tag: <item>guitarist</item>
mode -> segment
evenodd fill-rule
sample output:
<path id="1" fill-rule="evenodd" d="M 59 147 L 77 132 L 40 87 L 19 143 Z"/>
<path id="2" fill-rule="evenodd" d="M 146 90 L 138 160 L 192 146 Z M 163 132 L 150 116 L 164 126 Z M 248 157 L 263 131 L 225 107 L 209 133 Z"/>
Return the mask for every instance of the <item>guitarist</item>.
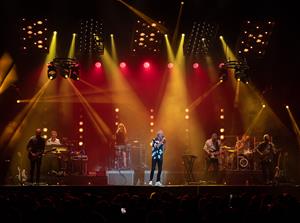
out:
<path id="1" fill-rule="evenodd" d="M 217 182 L 219 179 L 219 158 L 221 146 L 221 142 L 218 138 L 218 135 L 215 133 L 213 133 L 210 139 L 206 140 L 205 144 L 203 148 L 204 151 L 206 156 L 206 171 L 207 177 L 209 173 L 209 170 L 212 166 L 212 178 L 214 178 Z"/>
<path id="2" fill-rule="evenodd" d="M 162 170 L 163 159 L 163 155 L 165 148 L 166 139 L 162 130 L 160 130 L 157 132 L 157 136 L 153 139 L 152 140 L 152 165 L 151 169 L 149 185 L 152 185 L 152 182 L 156 165 L 156 163 L 158 167 L 157 178 L 155 185 L 156 186 L 160 186 L 162 185 L 160 181 L 161 174 Z"/>
<path id="3" fill-rule="evenodd" d="M 258 144 L 255 150 L 258 153 L 260 160 L 262 170 L 265 183 L 268 184 L 272 184 L 272 182 L 274 174 L 275 161 L 276 153 L 277 153 L 274 145 L 271 141 L 270 136 L 267 134 L 266 133 L 263 137 L 263 141 Z"/>
<path id="4" fill-rule="evenodd" d="M 39 128 L 37 128 L 34 136 L 31 137 L 27 145 L 28 155 L 30 162 L 30 181 L 33 185 L 35 170 L 36 167 L 36 182 L 37 186 L 39 184 L 40 176 L 40 172 L 42 159 L 42 155 L 45 149 L 45 139 L 41 137 L 41 129 Z"/>

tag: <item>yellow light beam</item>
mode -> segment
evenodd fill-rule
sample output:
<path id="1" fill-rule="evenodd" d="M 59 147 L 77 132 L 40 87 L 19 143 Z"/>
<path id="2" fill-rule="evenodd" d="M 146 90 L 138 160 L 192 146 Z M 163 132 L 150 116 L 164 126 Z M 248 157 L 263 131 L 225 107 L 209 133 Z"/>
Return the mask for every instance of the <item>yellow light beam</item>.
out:
<path id="1" fill-rule="evenodd" d="M 181 35 L 181 37 L 175 59 L 173 68 L 169 70 L 168 81 L 165 90 L 157 116 L 156 124 L 157 129 L 162 128 L 166 136 L 172 136 L 168 142 L 168 147 L 174 148 L 173 152 L 168 154 L 167 158 L 164 162 L 168 168 L 175 168 L 175 166 L 178 166 L 181 161 L 181 155 L 185 152 L 186 146 L 190 142 L 187 142 L 187 137 L 183 137 L 186 135 L 185 129 L 188 128 L 188 119 L 185 119 L 185 110 L 187 106 L 187 100 L 188 102 L 186 84 L 185 60 L 183 52 L 184 36 L 185 35 Z M 180 129 L 177 127 L 180 126 Z"/>
<path id="2" fill-rule="evenodd" d="M 214 64 L 213 63 L 213 62 L 210 56 L 206 55 L 208 56 L 205 56 L 205 59 L 206 61 L 208 74 L 211 82 L 214 83 L 218 81 L 219 77 Z"/>
<path id="3" fill-rule="evenodd" d="M 128 128 L 134 123 L 134 128 L 139 129 L 139 134 L 142 137 L 148 136 L 149 130 L 144 127 L 149 125 L 148 121 L 149 117 L 147 115 L 147 111 L 145 106 L 126 79 L 122 73 L 118 65 L 114 61 L 109 53 L 105 47 L 104 53 L 101 57 L 104 67 L 108 82 L 110 84 L 110 88 L 114 92 L 111 94 L 112 102 L 116 107 L 120 108 L 120 112 L 118 114 L 120 120 L 125 123 Z"/>
<path id="4" fill-rule="evenodd" d="M 299 143 L 300 141 L 299 142 L 300 137 L 300 132 L 299 127 L 294 117 L 294 116 L 291 111 L 289 107 L 287 107 L 288 114 L 290 119 L 292 123 L 293 129 L 297 137 L 298 141 Z"/>
<path id="5" fill-rule="evenodd" d="M 164 34 L 168 31 L 166 27 L 152 19 L 140 11 L 136 9 L 130 5 L 121 0 L 117 0 L 124 5 L 134 13 L 141 18 L 150 25 L 155 24 L 156 24 L 155 28 L 160 31 L 160 32 Z"/>
<path id="6" fill-rule="evenodd" d="M 114 37 L 114 36 L 113 34 L 109 35 L 111 36 L 111 54 L 113 59 L 116 64 L 118 63 L 118 58 L 116 48 Z"/>
<path id="7" fill-rule="evenodd" d="M 13 61 L 11 57 L 8 53 L 4 53 L 0 58 L 0 85 L 1 87 L 2 83 L 4 80 L 6 76 L 9 72 L 9 71 L 11 68 L 14 62 Z"/>
<path id="8" fill-rule="evenodd" d="M 233 52 L 226 42 L 223 36 L 220 36 L 220 40 L 222 44 L 223 51 L 225 55 L 226 59 L 226 61 L 237 61 L 237 59 Z M 228 74 L 232 87 L 234 87 L 235 78 L 234 75 L 234 70 L 232 69 L 228 69 Z"/>
<path id="9" fill-rule="evenodd" d="M 179 11 L 176 24 L 174 32 L 172 39 L 172 45 L 173 47 L 177 38 L 179 28 L 180 24 L 180 21 L 182 13 L 184 3 L 182 2 L 181 2 Z"/>
<path id="10" fill-rule="evenodd" d="M 215 83 L 210 89 L 196 99 L 187 107 L 191 110 L 193 110 L 202 103 L 203 100 L 211 93 L 222 83 L 222 81 L 218 81 L 220 82 Z"/>
<path id="11" fill-rule="evenodd" d="M 13 83 L 18 79 L 16 71 L 16 68 L 12 59 L 9 54 L 5 53 L 0 59 L 0 95 Z"/>
<path id="12" fill-rule="evenodd" d="M 24 128 L 25 124 L 27 124 L 28 118 L 37 105 L 38 102 L 41 96 L 43 95 L 47 88 L 50 82 L 50 80 L 49 79 L 35 95 L 33 98 L 32 102 L 26 105 L 24 109 L 14 118 L 14 120 L 9 123 L 3 132 L 0 138 L 0 144 L 2 145 L 6 142 L 8 142 L 9 147 L 10 146 L 18 140 L 22 133 L 22 129 Z"/>
<path id="13" fill-rule="evenodd" d="M 244 134 L 245 135 L 250 135 L 252 132 L 254 127 L 258 121 L 261 116 L 262 113 L 264 109 L 264 107 L 261 107 L 261 108 L 257 113 L 255 117 L 250 124 Z"/>
<path id="14" fill-rule="evenodd" d="M 76 35 L 77 37 L 76 33 L 73 33 L 72 38 L 71 44 L 69 50 L 68 54 L 68 58 L 73 58 L 75 57 L 75 53 L 76 39 Z M 51 51 L 51 46 L 50 49 Z"/>
<path id="15" fill-rule="evenodd" d="M 17 81 L 18 77 L 17 78 L 16 68 L 14 64 L 13 66 L 2 82 L 0 86 L 0 95 L 13 83 L 16 81 Z"/>
<path id="16" fill-rule="evenodd" d="M 74 97 L 64 98 L 64 97 L 48 99 L 39 99 L 38 103 L 57 103 L 59 102 L 67 104 L 68 103 L 76 103 L 80 102 L 77 95 L 72 96 Z M 90 103 L 106 104 L 110 104 L 111 103 L 111 99 L 104 96 L 94 95 L 92 95 L 88 97 L 85 97 L 87 102 Z M 20 100 L 17 100 L 17 103 L 31 103 L 34 101 L 31 99 L 24 99 Z M 124 102 L 119 101 L 117 102 L 120 104 L 124 104 L 127 102 L 123 101 Z M 87 96 L 83 94 L 82 94 L 82 96 Z"/>
<path id="17" fill-rule="evenodd" d="M 236 85 L 235 95 L 234 102 L 234 107 L 237 108 L 239 103 L 240 88 L 240 82 L 241 82 L 238 78 L 238 82 L 237 80 Z"/>
<path id="18" fill-rule="evenodd" d="M 111 136 L 111 132 L 107 125 L 106 124 L 100 117 L 97 113 L 91 106 L 86 99 L 82 95 L 75 85 L 73 84 L 71 80 L 67 79 L 69 84 L 70 84 L 73 89 L 78 96 L 79 99 L 84 108 L 87 112 L 87 113 L 95 127 L 100 137 L 106 142 L 108 142 L 109 137 Z"/>
<path id="19" fill-rule="evenodd" d="M 166 33 L 164 36 L 166 44 L 167 53 L 168 57 L 168 61 L 174 63 L 175 59 L 174 53 L 171 45 L 169 41 L 168 36 Z"/>
<path id="20" fill-rule="evenodd" d="M 39 81 L 39 85 L 43 85 L 47 80 L 48 79 L 47 74 L 48 63 L 52 61 L 56 56 L 57 37 L 57 32 L 55 31 L 54 30 L 50 45 L 49 50 L 49 52 L 44 63 L 40 76 Z"/>
<path id="21" fill-rule="evenodd" d="M 226 59 L 226 61 L 237 61 L 237 57 L 235 56 L 233 52 L 228 45 L 225 40 L 223 36 L 220 36 L 221 44 L 222 42 L 223 51 L 225 55 Z"/>

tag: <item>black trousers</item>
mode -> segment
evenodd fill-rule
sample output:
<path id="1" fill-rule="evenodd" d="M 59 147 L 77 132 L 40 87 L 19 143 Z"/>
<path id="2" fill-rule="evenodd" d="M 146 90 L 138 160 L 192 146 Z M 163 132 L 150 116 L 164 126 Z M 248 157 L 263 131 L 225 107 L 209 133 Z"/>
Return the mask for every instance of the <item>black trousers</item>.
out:
<path id="1" fill-rule="evenodd" d="M 218 159 L 210 158 L 206 158 L 206 174 L 208 178 L 211 178 L 211 180 L 214 180 L 218 182 L 220 180 L 219 177 L 220 179 L 219 172 L 219 163 Z M 211 167 L 212 167 L 212 171 L 209 171 Z"/>
<path id="2" fill-rule="evenodd" d="M 153 179 L 154 173 L 156 166 L 157 165 L 158 166 L 157 179 L 156 181 L 160 181 L 161 174 L 162 170 L 163 158 L 159 159 L 156 159 L 152 158 L 152 164 L 150 176 L 150 181 L 154 180 Z"/>
<path id="3" fill-rule="evenodd" d="M 41 165 L 42 159 L 40 158 L 32 160 L 30 162 L 30 180 L 32 184 L 34 181 L 35 167 L 36 169 L 36 183 L 39 183 L 40 179 L 40 175 Z"/>
<path id="4" fill-rule="evenodd" d="M 263 176 L 265 183 L 270 183 L 274 178 L 274 166 L 273 162 L 272 162 L 268 160 L 263 160 L 265 161 L 261 161 L 261 164 Z"/>

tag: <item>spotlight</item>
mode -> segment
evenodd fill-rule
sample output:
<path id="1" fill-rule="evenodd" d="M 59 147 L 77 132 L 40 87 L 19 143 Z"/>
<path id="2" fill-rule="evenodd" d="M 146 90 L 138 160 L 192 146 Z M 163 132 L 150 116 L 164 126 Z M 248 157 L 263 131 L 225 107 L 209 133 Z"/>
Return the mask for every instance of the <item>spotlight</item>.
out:
<path id="1" fill-rule="evenodd" d="M 61 76 L 65 78 L 66 80 L 69 76 L 70 71 L 66 68 L 63 68 L 61 71 Z"/>
<path id="2" fill-rule="evenodd" d="M 195 69 L 199 68 L 199 63 L 194 63 L 193 66 L 194 70 Z"/>
<path id="3" fill-rule="evenodd" d="M 244 69 L 240 68 L 241 67 L 236 67 L 235 70 L 235 77 L 239 82 L 239 80 L 243 82 L 244 83 L 250 82 L 249 81 L 249 76 Z"/>
<path id="4" fill-rule="evenodd" d="M 145 70 L 146 69 L 150 68 L 150 63 L 148 62 L 144 62 L 143 67 L 144 65 Z"/>
<path id="5" fill-rule="evenodd" d="M 127 66 L 125 62 L 121 62 L 120 64 L 120 68 L 126 68 L 126 66 Z"/>
<path id="6" fill-rule="evenodd" d="M 56 67 L 55 67 L 53 62 L 50 62 L 48 65 L 48 78 L 51 80 L 55 79 L 57 75 L 57 71 Z"/>
<path id="7" fill-rule="evenodd" d="M 74 80 L 79 80 L 79 66 L 78 65 L 74 67 L 71 69 L 70 75 L 70 78 Z"/>
<path id="8" fill-rule="evenodd" d="M 174 65 L 173 63 L 168 63 L 168 68 L 171 69 L 175 66 Z"/>
<path id="9" fill-rule="evenodd" d="M 102 64 L 100 62 L 96 62 L 95 65 L 95 67 L 99 69 L 100 67 L 101 69 Z"/>
<path id="10" fill-rule="evenodd" d="M 285 109 L 289 109 L 289 106 L 288 105 L 284 106 L 287 108 Z"/>
<path id="11" fill-rule="evenodd" d="M 219 67 L 219 80 L 222 81 L 226 81 L 228 78 L 228 72 L 226 67 L 224 63 L 220 63 L 218 67 Z"/>

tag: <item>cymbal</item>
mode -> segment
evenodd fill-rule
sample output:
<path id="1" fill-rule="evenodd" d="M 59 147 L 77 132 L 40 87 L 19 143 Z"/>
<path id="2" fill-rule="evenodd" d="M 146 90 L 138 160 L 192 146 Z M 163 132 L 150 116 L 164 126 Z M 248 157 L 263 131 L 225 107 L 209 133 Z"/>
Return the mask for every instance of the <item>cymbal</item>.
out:
<path id="1" fill-rule="evenodd" d="M 228 149 L 226 150 L 232 149 L 235 147 L 231 147 L 224 145 L 226 146 L 221 146 L 222 149 Z"/>
<path id="2" fill-rule="evenodd" d="M 234 149 L 231 149 L 227 150 L 227 151 L 232 153 L 237 151 Z"/>

